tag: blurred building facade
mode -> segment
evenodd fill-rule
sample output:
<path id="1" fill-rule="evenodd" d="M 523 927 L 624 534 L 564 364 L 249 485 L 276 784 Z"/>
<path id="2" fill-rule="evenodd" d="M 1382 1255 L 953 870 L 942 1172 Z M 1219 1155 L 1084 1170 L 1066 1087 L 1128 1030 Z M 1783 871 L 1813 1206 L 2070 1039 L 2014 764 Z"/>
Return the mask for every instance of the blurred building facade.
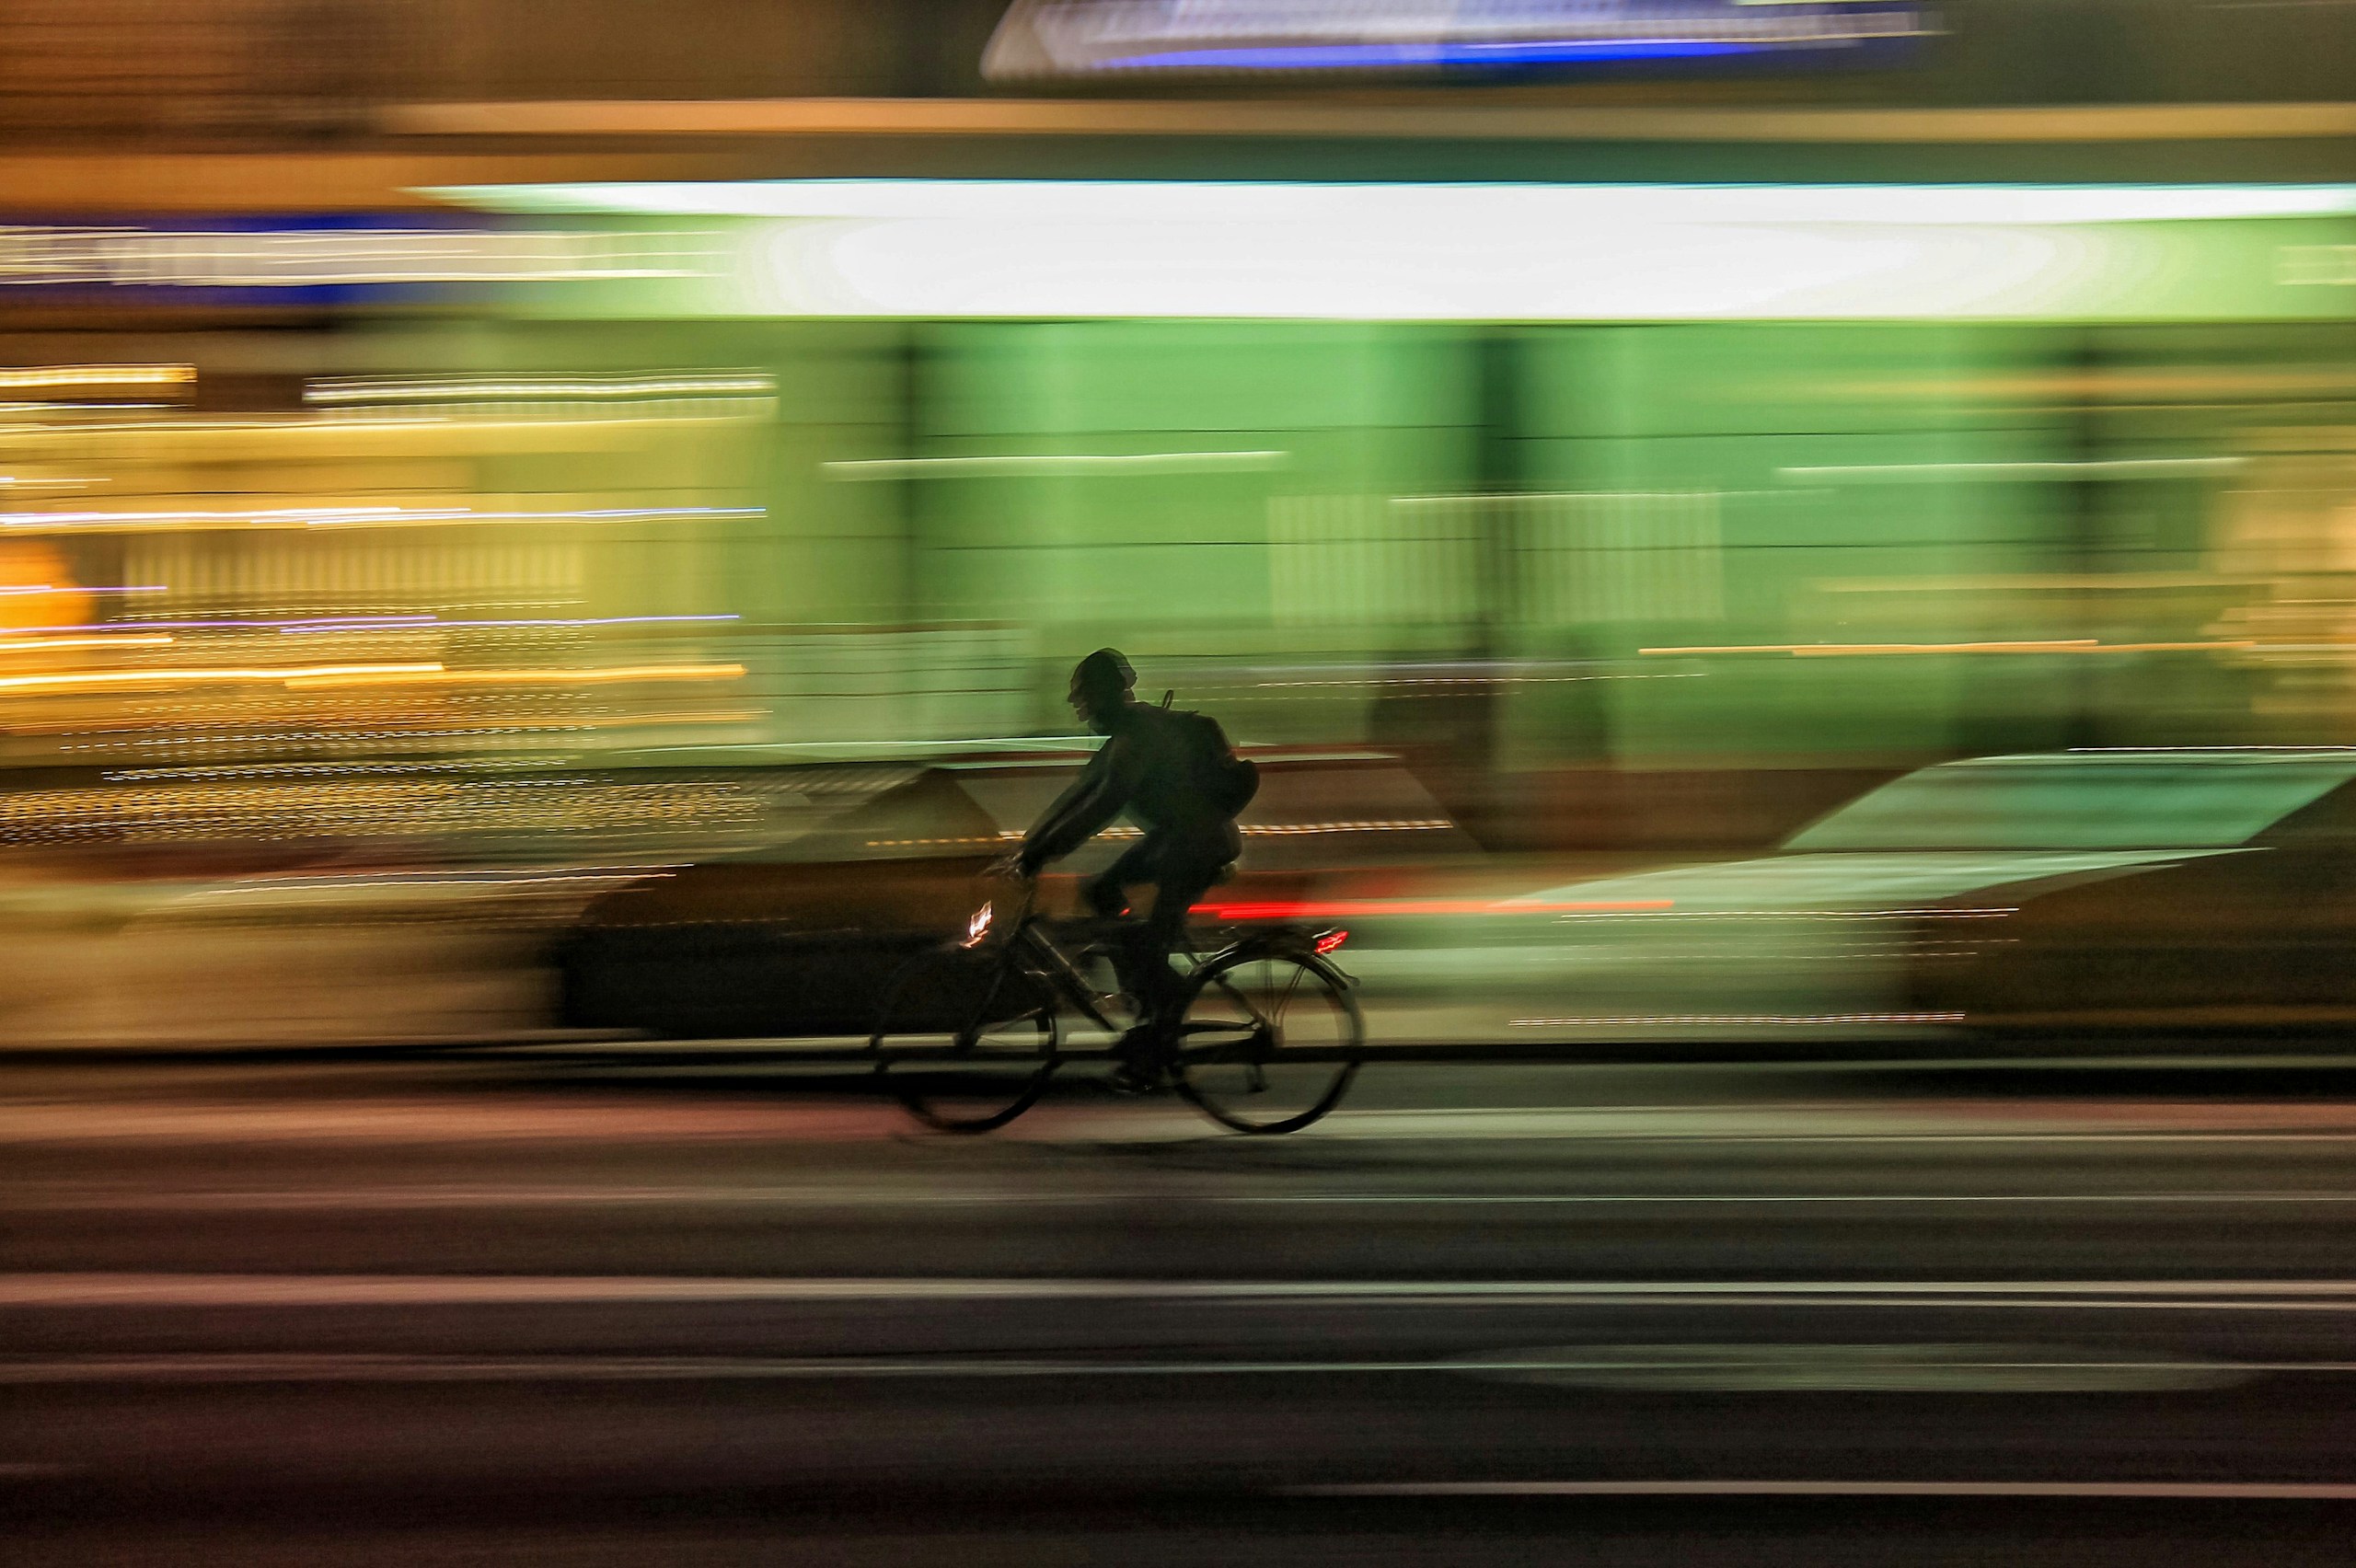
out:
<path id="1" fill-rule="evenodd" d="M 384 108 L 408 103 L 960 97 L 985 91 L 984 51 L 1008 7 L 1004 0 L 679 0 L 654 16 L 629 0 L 7 0 L 0 6 L 0 121 L 16 143 L 299 144 L 378 135 Z M 1878 103 L 1911 108 L 1992 105 L 2339 101 L 2356 62 L 2356 24 L 2340 6 L 2251 0 L 1948 0 L 1922 13 L 1934 45 L 1880 72 L 1696 75 L 1691 59 L 1623 76 L 1514 84 L 1519 96 L 1544 101 L 1770 101 Z M 1288 74 L 1277 85 L 1289 97 L 1331 91 L 1363 99 L 1369 83 Z M 1394 0 L 1356 11 L 1408 27 L 1449 6 Z M 1262 92 L 1268 85 L 1212 78 L 1153 86 L 1152 91 Z M 1412 79 L 1374 85 L 1412 91 Z M 1110 90 L 1138 93 L 1135 77 Z"/>
<path id="2" fill-rule="evenodd" d="M 1672 254 L 1622 247 L 1586 263 L 1668 291 L 1619 300 L 1600 286 L 1542 305 L 1416 304 L 1413 255 L 1380 298 L 1311 247 L 1290 276 L 1261 237 L 1207 271 L 1126 272 L 1085 213 L 923 246 L 921 230 L 713 210 L 710 182 L 881 175 L 946 190 L 970 176 L 1145 180 L 1758 182 L 1761 190 L 1957 179 L 2087 190 L 2332 189 L 2356 175 L 2356 121 L 2339 121 L 2356 8 L 2138 3 L 1949 6 L 1931 50 L 1903 70 L 1694 81 L 1670 72 L 1604 82 L 1154 84 L 1164 121 L 1122 118 L 1142 97 L 987 95 L 979 63 L 1000 6 L 694 2 L 649 29 L 640 7 L 502 0 L 14 1 L 0 7 L 0 117 L 20 151 L 0 167 L 0 756 L 17 770 L 6 832 L 30 842 L 352 837 L 544 846 L 575 833 L 626 846 L 756 832 L 763 813 L 733 772 L 976 744 L 1067 744 L 1061 668 L 1108 640 L 1253 743 L 1402 748 L 1496 844 L 1760 837 L 1869 777 L 1960 754 L 2064 745 L 2350 744 L 2356 474 L 2356 209 L 2337 199 L 1911 222 L 1745 220 Z M 603 182 L 639 196 L 544 209 L 429 193 Z M 2028 126 L 2000 116 L 2062 104 L 2183 109 L 2190 120 Z M 1829 269 L 1758 294 L 1768 246 L 1797 235 Z M 1536 117 L 1491 136 L 1446 118 L 1468 108 Z M 1022 248 L 1050 233 L 1075 247 L 1066 278 Z M 1544 118 L 1690 110 L 1692 122 Z M 1991 114 L 1933 134 L 1909 114 Z"/>

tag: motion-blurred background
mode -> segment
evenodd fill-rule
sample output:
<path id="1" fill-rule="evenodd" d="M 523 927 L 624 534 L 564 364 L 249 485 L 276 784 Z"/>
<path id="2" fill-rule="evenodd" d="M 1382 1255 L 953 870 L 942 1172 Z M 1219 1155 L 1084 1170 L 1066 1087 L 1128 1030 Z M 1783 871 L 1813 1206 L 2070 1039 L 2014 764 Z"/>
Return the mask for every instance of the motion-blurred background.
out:
<path id="1" fill-rule="evenodd" d="M 2350 1538 L 2356 832 L 2356 2 L 2324 0 L 0 0 L 0 1508 L 24 1562 L 287 1564 L 1037 1563 L 2251 1564 L 2345 1568 Z M 887 976 L 967 924 L 985 867 L 1083 763 L 1066 672 L 1108 643 L 1258 760 L 1240 870 L 1206 913 L 1310 925 L 1359 985 L 1369 1062 L 1334 1113 L 1293 1138 L 1217 1135 L 1177 1098 L 1113 1100 L 1089 1029 L 1034 1110 L 989 1138 L 926 1135 L 879 1086 L 868 1036 Z"/>
<path id="2" fill-rule="evenodd" d="M 536 870 L 484 883 L 508 903 L 557 871 L 966 849 L 1022 824 L 903 812 L 893 834 L 811 837 L 944 756 L 1069 755 L 1081 744 L 1060 700 L 1070 660 L 1106 641 L 1266 756 L 1395 756 L 1407 778 L 1328 786 L 1259 824 L 1292 868 L 1552 856 L 1544 887 L 1602 858 L 1749 853 L 1910 769 L 1984 754 L 2348 744 L 2356 633 L 2356 7 L 2281 0 L 1861 0 L 1187 5 L 1175 0 L 682 0 L 661 10 L 594 0 L 9 0 L 0 6 L 0 834 L 24 938 L 63 944 L 0 997 L 21 1038 L 101 1039 L 189 1024 L 98 984 L 87 939 L 237 902 L 256 877 Z M 547 1021 L 526 943 L 510 988 L 437 1015 L 443 1032 Z"/>

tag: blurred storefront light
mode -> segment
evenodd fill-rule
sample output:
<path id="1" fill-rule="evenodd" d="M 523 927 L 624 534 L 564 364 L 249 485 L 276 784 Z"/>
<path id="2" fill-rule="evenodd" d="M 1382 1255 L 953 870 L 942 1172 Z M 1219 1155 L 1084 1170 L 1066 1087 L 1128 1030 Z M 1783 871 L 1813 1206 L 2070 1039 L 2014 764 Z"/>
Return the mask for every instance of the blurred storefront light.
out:
<path id="1" fill-rule="evenodd" d="M 1126 317 L 1386 321 L 2154 317 L 2238 318 L 2343 314 L 2352 302 L 2303 283 L 2314 271 L 2284 258 L 2348 237 L 2356 223 L 2356 186 L 1649 186 L 943 180 L 910 179 L 454 187 L 428 193 L 463 206 L 516 214 L 697 215 L 733 226 L 733 261 L 710 277 L 518 296 L 549 313 L 963 318 Z"/>
<path id="2" fill-rule="evenodd" d="M 2172 478 L 2227 477 L 2247 467 L 2249 459 L 2236 456 L 2056 461 L 1966 462 L 1787 467 L 1776 469 L 1778 478 L 1801 484 L 1842 481 L 1948 483 L 1979 480 L 2001 482 L 2032 478 L 2070 481 L 2124 481 Z"/>
<path id="3" fill-rule="evenodd" d="M 559 230 L 471 224 L 397 224 L 346 215 L 322 218 L 270 214 L 202 220 L 172 229 L 130 222 L 99 225 L 0 225 L 0 291 L 139 293 L 144 294 L 296 295 L 313 303 L 350 303 L 353 293 L 447 285 L 694 276 L 701 270 L 702 241 L 693 236 Z"/>
<path id="4" fill-rule="evenodd" d="M 965 478 L 1016 477 L 1020 478 L 1270 471 L 1285 467 L 1290 454 L 1276 450 L 1171 452 L 1138 454 L 1045 454 L 830 461 L 821 467 L 829 478 L 849 480 L 937 477 Z"/>
<path id="5" fill-rule="evenodd" d="M 1883 62 L 1892 51 L 1941 30 L 1927 6 L 1884 0 L 1495 0 L 1474 6 L 1446 0 L 1265 0 L 1251 5 L 1205 5 L 1196 0 L 1016 0 L 993 37 L 982 65 L 991 80 L 1142 75 L 1515 73 L 1625 63 L 1796 56 L 1820 70 L 1825 55 Z"/>
<path id="6" fill-rule="evenodd" d="M 85 391 L 125 387 L 187 386 L 197 381 L 195 366 L 183 363 L 165 364 L 87 364 L 0 368 L 0 391 L 71 389 Z"/>
<path id="7" fill-rule="evenodd" d="M 466 506 L 422 508 L 387 505 L 237 510 L 105 511 L 11 513 L 0 516 L 0 530 L 17 534 L 87 531 L 168 532 L 196 530 L 295 528 L 407 528 L 428 525 L 604 522 L 713 521 L 750 519 L 762 515 L 758 508 L 693 506 L 528 511 L 480 510 Z"/>
<path id="8" fill-rule="evenodd" d="M 682 372 L 655 375 L 640 374 L 540 375 L 490 375 L 418 379 L 382 377 L 337 377 L 319 380 L 304 388 L 304 401 L 315 405 L 427 404 L 493 402 L 603 401 L 687 398 L 764 396 L 776 392 L 775 377 L 760 372 Z"/>
<path id="9" fill-rule="evenodd" d="M 451 670 L 436 665 L 334 668 L 290 673 L 285 682 L 289 689 L 301 690 L 374 686 L 485 686 L 511 688 L 539 686 L 576 686 L 647 682 L 725 681 L 742 678 L 747 672 L 739 664 L 644 665 L 572 669 L 482 669 Z"/>
<path id="10" fill-rule="evenodd" d="M 72 636 L 45 636 L 19 639 L 0 639 L 0 653 L 29 652 L 79 649 L 115 649 L 171 646 L 176 640 L 167 633 L 126 633 L 115 635 Z"/>
<path id="11" fill-rule="evenodd" d="M 1184 222 L 1263 220 L 1320 225 L 1355 216 L 1397 222 L 1421 217 L 1520 224 L 1773 223 L 1962 225 L 2157 222 L 2196 219 L 2356 215 L 2356 185 L 1561 185 L 1514 183 L 1309 183 L 1267 181 L 955 180 L 910 179 L 555 184 L 439 188 L 425 193 L 472 209 L 510 213 L 653 214 L 811 218 L 993 218 L 1012 222 L 1161 219 Z"/>
<path id="12" fill-rule="evenodd" d="M 306 684 L 365 676 L 407 677 L 441 674 L 439 664 L 370 665 L 195 668 L 167 668 L 0 677 L 0 690 L 134 689 L 178 685 L 279 684 L 294 690 Z"/>

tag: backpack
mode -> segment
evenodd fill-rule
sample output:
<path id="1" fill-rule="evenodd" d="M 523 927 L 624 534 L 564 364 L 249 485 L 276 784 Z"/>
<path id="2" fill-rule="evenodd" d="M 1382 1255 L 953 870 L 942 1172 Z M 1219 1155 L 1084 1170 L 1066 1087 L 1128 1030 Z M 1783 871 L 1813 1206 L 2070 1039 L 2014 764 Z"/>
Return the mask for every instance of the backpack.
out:
<path id="1" fill-rule="evenodd" d="M 1261 780 L 1255 763 L 1237 755 L 1222 727 L 1211 716 L 1195 710 L 1173 710 L 1171 717 L 1179 721 L 1191 755 L 1192 771 L 1202 796 L 1230 817 L 1240 813 L 1255 796 Z"/>

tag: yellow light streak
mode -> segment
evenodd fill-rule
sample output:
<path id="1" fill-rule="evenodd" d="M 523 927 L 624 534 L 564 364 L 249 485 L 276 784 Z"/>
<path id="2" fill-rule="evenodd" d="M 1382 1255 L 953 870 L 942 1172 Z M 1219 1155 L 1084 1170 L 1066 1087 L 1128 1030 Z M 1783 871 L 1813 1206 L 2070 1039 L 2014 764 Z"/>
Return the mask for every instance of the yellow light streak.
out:
<path id="1" fill-rule="evenodd" d="M 167 633 L 144 635 L 52 637 L 0 640 L 0 653 L 41 651 L 61 649 L 160 647 L 173 644 L 177 639 Z"/>
<path id="2" fill-rule="evenodd" d="M 289 689 L 336 689 L 364 686 L 487 685 L 507 686 L 571 686 L 647 682 L 697 682 L 741 679 L 747 672 L 741 664 L 646 665 L 563 669 L 560 668 L 482 669 L 454 671 L 434 664 L 416 667 L 397 666 L 302 674 L 287 679 Z"/>
<path id="3" fill-rule="evenodd" d="M 1932 653 L 2076 653 L 2093 651 L 2103 646 L 2096 639 L 1913 644 L 1908 643 L 1796 646 L 1790 650 L 1795 657 L 1884 656 Z"/>
<path id="4" fill-rule="evenodd" d="M 0 514 L 0 532 L 26 536 L 56 533 L 173 533 L 195 531 L 445 526 L 502 526 L 570 523 L 655 523 L 749 519 L 760 515 L 760 508 L 708 506 L 583 508 L 539 511 L 480 511 L 463 505 L 421 508 L 372 504 L 242 511 L 65 512 Z"/>
<path id="5" fill-rule="evenodd" d="M 2009 654 L 2061 653 L 2069 654 L 2159 651 L 2248 650 L 2259 645 L 2253 640 L 2162 641 L 2104 643 L 2093 639 L 1927 643 L 1733 645 L 1645 648 L 1638 651 L 1643 656 L 1688 656 L 1752 654 L 1784 654 L 1796 657 L 1832 657 L 1979 653 Z"/>
<path id="6" fill-rule="evenodd" d="M 193 364 L 171 364 L 66 365 L 0 369 L 0 389 L 77 386 L 176 386 L 192 384 L 198 376 Z"/>
<path id="7" fill-rule="evenodd" d="M 366 665 L 194 668 L 0 677 L 0 689 L 16 690 L 133 688 L 163 685 L 283 683 L 292 687 L 299 680 L 375 674 L 414 675 L 441 671 L 438 664 L 393 665 Z"/>

